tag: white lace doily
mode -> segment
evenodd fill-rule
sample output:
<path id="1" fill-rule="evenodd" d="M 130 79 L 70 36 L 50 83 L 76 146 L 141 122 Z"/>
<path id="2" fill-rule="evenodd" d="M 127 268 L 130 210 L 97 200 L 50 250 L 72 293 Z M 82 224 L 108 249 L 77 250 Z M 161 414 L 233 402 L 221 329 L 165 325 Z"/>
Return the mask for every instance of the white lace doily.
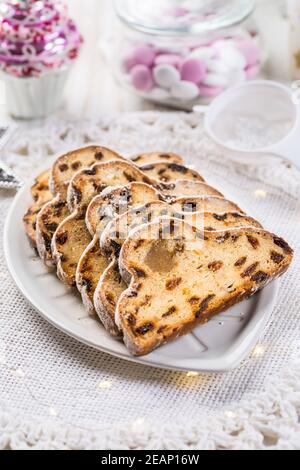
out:
<path id="1" fill-rule="evenodd" d="M 238 370 L 225 374 L 197 375 L 159 370 L 125 362 L 89 348 L 64 335 L 39 317 L 18 292 L 7 272 L 2 247 L 0 251 L 0 371 L 1 380 L 0 411 L 0 449 L 36 448 L 107 449 L 187 449 L 231 449 L 300 448 L 300 319 L 299 315 L 300 295 L 298 255 L 300 248 L 299 172 L 276 159 L 265 166 L 247 166 L 225 160 L 220 153 L 203 134 L 201 117 L 191 114 L 150 112 L 107 117 L 95 122 L 84 121 L 72 123 L 49 121 L 35 128 L 24 127 L 5 151 L 3 158 L 24 179 L 34 176 L 38 166 L 51 163 L 54 154 L 92 141 L 109 146 L 125 154 L 154 150 L 174 151 L 183 155 L 188 163 L 199 169 L 210 183 L 231 196 L 243 207 L 252 207 L 251 215 L 260 219 L 265 227 L 285 237 L 296 250 L 295 262 L 282 281 L 277 306 L 260 342 L 248 359 Z M 2 191 L 0 195 L 0 216 L 3 221 L 12 200 L 12 194 Z"/>

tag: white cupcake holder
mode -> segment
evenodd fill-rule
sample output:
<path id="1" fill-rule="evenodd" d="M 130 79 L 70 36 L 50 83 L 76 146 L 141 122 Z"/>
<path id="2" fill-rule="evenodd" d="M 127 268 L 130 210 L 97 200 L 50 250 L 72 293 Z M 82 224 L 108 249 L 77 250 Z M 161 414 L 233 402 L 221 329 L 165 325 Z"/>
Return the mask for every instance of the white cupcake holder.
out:
<path id="1" fill-rule="evenodd" d="M 69 68 L 62 68 L 50 72 L 39 77 L 14 77 L 4 72 L 0 72 L 0 78 L 4 81 L 6 88 L 6 103 L 8 112 L 15 118 L 22 119 L 29 119 L 44 118 L 58 109 L 62 101 L 64 88 L 69 72 Z"/>

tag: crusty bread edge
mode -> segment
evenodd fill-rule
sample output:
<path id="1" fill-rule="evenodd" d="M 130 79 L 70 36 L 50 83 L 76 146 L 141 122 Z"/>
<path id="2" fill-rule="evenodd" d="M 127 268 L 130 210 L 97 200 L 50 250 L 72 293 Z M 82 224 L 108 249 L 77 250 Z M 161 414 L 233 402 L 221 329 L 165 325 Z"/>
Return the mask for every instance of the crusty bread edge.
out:
<path id="1" fill-rule="evenodd" d="M 141 181 L 154 187 L 159 183 L 159 181 L 150 177 L 143 173 L 142 169 L 134 164 L 128 160 L 113 160 L 103 163 L 97 163 L 88 168 L 91 171 L 96 170 L 96 173 L 98 168 L 107 168 L 111 167 L 113 170 L 113 165 L 117 163 L 121 166 L 124 166 L 124 170 L 129 169 L 133 169 L 139 173 L 141 177 Z M 77 210 L 82 210 L 81 204 L 78 205 L 75 201 L 76 197 L 76 180 L 80 175 L 84 176 L 84 175 L 87 170 L 87 168 L 80 170 L 74 175 L 69 184 L 67 194 L 67 201 L 70 212 Z M 108 185 L 103 189 L 109 188 L 113 188 L 118 185 Z M 95 176 L 98 177 L 97 173 Z"/>
<path id="2" fill-rule="evenodd" d="M 81 272 L 80 272 L 82 261 L 94 246 L 98 243 L 99 243 L 99 239 L 97 235 L 95 235 L 93 239 L 89 245 L 87 246 L 82 255 L 78 263 L 76 271 L 76 286 L 81 296 L 84 307 L 88 313 L 93 317 L 96 313 L 93 302 L 91 301 L 87 291 L 87 288 L 82 282 Z"/>
<path id="3" fill-rule="evenodd" d="M 231 299 L 223 304 L 218 308 L 212 309 L 209 314 L 205 314 L 200 318 L 186 324 L 181 329 L 177 331 L 166 340 L 162 339 L 153 342 L 150 347 L 144 348 L 133 342 L 131 337 L 123 326 L 119 309 L 123 299 L 134 290 L 134 285 L 139 281 L 135 273 L 129 270 L 126 264 L 126 256 L 127 246 L 130 242 L 132 237 L 138 232 L 150 224 L 146 224 L 133 230 L 123 245 L 120 253 L 119 262 L 119 268 L 121 276 L 129 287 L 121 294 L 116 308 L 115 317 L 116 326 L 123 332 L 123 339 L 126 346 L 130 353 L 134 356 L 142 356 L 148 354 L 159 347 L 193 331 L 195 327 L 206 323 L 212 318 L 222 312 L 226 311 L 233 306 L 249 298 L 261 290 L 274 280 L 282 276 L 288 269 L 293 259 L 294 251 L 290 248 L 290 253 L 291 261 L 287 262 L 277 274 L 267 279 L 262 283 L 254 287 L 252 286 L 238 293 Z M 267 233 L 274 237 L 278 236 L 265 230 L 251 227 L 248 228 L 244 227 L 241 229 L 233 229 L 236 230 L 249 230 L 256 234 L 258 231 Z M 207 232 L 208 236 L 212 232 Z M 161 220 L 169 218 L 161 218 Z M 205 231 L 203 235 L 205 236 Z"/>
<path id="4" fill-rule="evenodd" d="M 122 338 L 123 334 L 116 324 L 116 322 L 111 317 L 108 313 L 108 310 L 106 306 L 107 301 L 103 293 L 102 287 L 104 279 L 108 270 L 111 270 L 117 263 L 117 259 L 113 258 L 110 264 L 104 272 L 100 279 L 94 294 L 94 303 L 95 309 L 105 329 L 109 332 L 112 337 L 118 338 Z"/>
<path id="5" fill-rule="evenodd" d="M 45 264 L 48 268 L 55 268 L 56 264 L 56 262 L 54 256 L 52 260 L 48 259 L 46 247 L 45 249 L 45 242 L 44 238 L 40 229 L 39 221 L 41 218 L 43 214 L 43 212 L 46 208 L 54 203 L 59 202 L 59 196 L 56 196 L 56 197 L 44 205 L 41 210 L 37 216 L 36 229 L 36 238 L 37 250 L 40 257 Z M 51 252 L 52 250 L 52 239 L 51 241 Z"/>
<path id="6" fill-rule="evenodd" d="M 101 149 L 112 153 L 112 161 L 114 157 L 118 160 L 126 161 L 126 158 L 121 156 L 115 151 L 107 147 L 95 144 L 89 144 L 91 145 L 84 146 L 59 155 L 54 162 L 50 170 L 49 175 L 49 187 L 52 194 L 56 196 L 59 192 L 60 188 L 58 186 L 54 176 L 54 171 L 55 169 L 62 159 L 67 158 L 74 155 L 91 150 L 91 153 Z M 68 186 L 69 182 L 68 184 L 65 186 Z"/>
<path id="7" fill-rule="evenodd" d="M 55 260 L 57 272 L 57 277 L 65 284 L 70 287 L 72 287 L 76 286 L 75 279 L 71 283 L 71 281 L 65 274 L 65 272 L 62 267 L 61 255 L 57 247 L 56 241 L 56 237 L 57 233 L 61 230 L 63 226 L 71 220 L 76 220 L 79 214 L 75 211 L 69 215 L 58 227 L 55 233 L 54 234 L 51 244 L 51 248 L 54 260 Z"/>

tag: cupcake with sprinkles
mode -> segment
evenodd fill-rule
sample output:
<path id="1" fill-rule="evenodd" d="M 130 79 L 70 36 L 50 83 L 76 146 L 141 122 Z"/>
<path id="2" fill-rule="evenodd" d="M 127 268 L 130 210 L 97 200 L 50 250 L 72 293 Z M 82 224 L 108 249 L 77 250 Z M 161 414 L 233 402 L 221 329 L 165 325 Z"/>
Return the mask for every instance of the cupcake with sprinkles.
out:
<path id="1" fill-rule="evenodd" d="M 29 119 L 44 117 L 56 110 L 61 102 L 64 87 L 69 70 L 79 53 L 83 40 L 74 22 L 69 18 L 65 4 L 60 1 L 40 0 L 11 0 L 0 3 L 0 73 L 6 84 L 7 105 L 11 114 L 17 118 Z"/>

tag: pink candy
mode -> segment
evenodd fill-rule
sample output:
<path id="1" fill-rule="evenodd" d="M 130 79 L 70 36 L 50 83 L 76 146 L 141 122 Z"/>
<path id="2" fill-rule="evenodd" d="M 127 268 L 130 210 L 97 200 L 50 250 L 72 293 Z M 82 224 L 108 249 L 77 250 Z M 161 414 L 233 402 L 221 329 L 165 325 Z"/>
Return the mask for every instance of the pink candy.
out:
<path id="1" fill-rule="evenodd" d="M 257 63 L 257 64 L 250 66 L 246 68 L 246 75 L 247 79 L 250 79 L 255 77 L 259 73 L 260 69 L 260 63 Z"/>
<path id="2" fill-rule="evenodd" d="M 220 37 L 208 44 L 205 40 L 201 47 L 197 42 L 197 49 L 194 44 L 181 49 L 175 42 L 169 49 L 165 47 L 160 50 L 156 46 L 148 44 L 136 44 L 123 59 L 123 67 L 130 77 L 133 87 L 139 91 L 161 97 L 165 96 L 182 101 L 191 101 L 199 97 L 211 98 L 221 94 L 228 86 L 255 77 L 260 70 L 259 51 L 258 47 L 253 40 L 244 38 Z"/>
<path id="3" fill-rule="evenodd" d="M 137 65 L 138 65 L 138 63 L 136 59 L 135 55 L 130 53 L 131 54 L 126 55 L 123 60 L 123 66 L 126 72 L 129 73 L 132 68 Z"/>
<path id="4" fill-rule="evenodd" d="M 244 40 L 237 43 L 237 47 L 239 51 L 243 54 L 246 59 L 248 65 L 252 65 L 256 64 L 259 60 L 259 51 L 258 46 L 252 41 L 248 40 Z"/>
<path id="5" fill-rule="evenodd" d="M 156 57 L 156 51 L 151 47 L 146 45 L 144 46 L 137 46 L 130 51 L 123 59 L 123 66 L 128 74 L 132 68 L 137 65 L 145 65 L 149 67 L 153 65 Z"/>
<path id="6" fill-rule="evenodd" d="M 152 89 L 154 85 L 154 81 L 153 80 L 151 71 L 147 66 L 143 65 L 137 65 L 132 68 L 130 73 L 131 77 L 132 83 L 137 90 L 142 91 L 148 91 Z"/>
<path id="7" fill-rule="evenodd" d="M 152 66 L 154 62 L 156 56 L 156 52 L 155 49 L 149 46 L 145 45 L 146 46 L 137 46 L 133 51 L 133 57 L 138 65 L 139 64 L 140 64 L 148 66 Z"/>
<path id="8" fill-rule="evenodd" d="M 214 97 L 218 95 L 225 90 L 223 89 L 225 88 L 217 87 L 211 87 L 203 85 L 200 85 L 199 88 L 200 96 L 207 97 Z"/>
<path id="9" fill-rule="evenodd" d="M 189 59 L 184 62 L 183 63 L 181 67 L 181 76 L 182 80 L 188 81 L 197 84 L 201 82 L 205 78 L 206 72 L 206 68 L 205 63 L 198 59 Z"/>

